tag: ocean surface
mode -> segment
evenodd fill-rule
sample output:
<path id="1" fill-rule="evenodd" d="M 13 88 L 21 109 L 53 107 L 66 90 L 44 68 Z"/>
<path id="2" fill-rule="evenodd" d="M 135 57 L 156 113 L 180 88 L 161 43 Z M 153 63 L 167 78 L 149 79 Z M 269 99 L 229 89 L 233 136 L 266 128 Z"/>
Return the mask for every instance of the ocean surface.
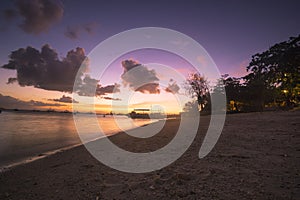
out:
<path id="1" fill-rule="evenodd" d="M 33 160 L 54 153 L 59 150 L 73 147 L 82 144 L 77 132 L 72 113 L 57 113 L 35 112 L 7 112 L 3 111 L 0 115 L 0 170 L 15 165 Z M 90 119 L 96 117 L 104 135 L 111 135 L 119 132 L 123 130 L 128 130 L 154 122 L 153 120 L 145 119 L 131 119 L 126 116 L 108 116 L 84 114 L 77 114 L 76 117 L 85 125 L 83 129 L 81 126 L 81 132 L 84 131 L 85 137 L 92 141 L 99 138 L 99 135 L 93 125 L 89 126 Z M 117 119 L 117 124 L 115 119 Z"/>

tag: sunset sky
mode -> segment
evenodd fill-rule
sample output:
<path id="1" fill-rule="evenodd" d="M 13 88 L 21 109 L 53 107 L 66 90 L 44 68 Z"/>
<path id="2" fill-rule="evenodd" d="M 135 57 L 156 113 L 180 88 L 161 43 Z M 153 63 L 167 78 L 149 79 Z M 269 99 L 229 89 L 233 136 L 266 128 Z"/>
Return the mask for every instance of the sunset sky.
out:
<path id="1" fill-rule="evenodd" d="M 130 52 L 116 59 L 107 69 L 101 77 L 87 77 L 81 82 L 86 85 L 97 84 L 97 97 L 88 93 L 84 86 L 74 94 L 73 87 L 74 78 L 81 63 L 98 44 L 111 36 L 130 29 L 142 27 L 160 27 L 172 29 L 184 33 L 195 40 L 204 47 L 216 64 L 221 74 L 227 73 L 238 78 L 246 74 L 245 68 L 254 54 L 268 49 L 271 45 L 285 40 L 300 33 L 299 18 L 300 20 L 299 1 L 147 1 L 84 1 L 60 0 L 48 1 L 36 0 L 30 1 L 19 0 L 15 1 L 1 1 L 0 28 L 1 39 L 0 60 L 0 108 L 40 109 L 71 110 L 72 97 L 78 111 L 91 111 L 92 106 L 84 104 L 86 98 L 95 98 L 97 112 L 110 112 L 112 104 L 116 107 L 116 112 L 126 112 L 133 108 L 139 107 L 148 108 L 159 104 L 167 113 L 179 113 L 182 107 L 178 102 L 184 103 L 188 101 L 183 86 L 183 82 L 188 73 L 193 72 L 193 67 L 184 59 L 171 53 L 158 50 L 148 49 Z M 154 83 L 137 89 L 134 77 L 121 75 L 136 66 L 140 67 L 140 77 L 151 79 Z M 86 65 L 94 65 L 98 64 L 91 61 Z M 128 99 L 128 93 L 135 91 Z M 11 61 L 9 57 L 14 50 Z M 86 72 L 90 71 L 88 66 Z"/>

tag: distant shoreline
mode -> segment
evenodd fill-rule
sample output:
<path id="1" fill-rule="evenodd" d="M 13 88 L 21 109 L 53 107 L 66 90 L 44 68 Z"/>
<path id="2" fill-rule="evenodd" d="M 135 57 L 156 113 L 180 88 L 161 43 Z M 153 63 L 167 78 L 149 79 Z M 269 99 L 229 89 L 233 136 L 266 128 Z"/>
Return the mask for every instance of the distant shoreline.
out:
<path id="1" fill-rule="evenodd" d="M 111 115 L 109 114 L 105 113 L 101 113 L 85 112 L 72 112 L 68 110 L 60 111 L 55 110 L 51 109 L 45 110 L 40 110 L 32 109 L 34 110 L 22 109 L 10 109 L 0 108 L 0 110 L 7 112 L 14 112 L 31 113 L 55 113 L 72 114 L 88 114 L 105 115 Z M 122 114 L 118 114 L 116 115 L 120 115 Z M 123 114 L 121 115 L 126 115 L 124 114 Z"/>

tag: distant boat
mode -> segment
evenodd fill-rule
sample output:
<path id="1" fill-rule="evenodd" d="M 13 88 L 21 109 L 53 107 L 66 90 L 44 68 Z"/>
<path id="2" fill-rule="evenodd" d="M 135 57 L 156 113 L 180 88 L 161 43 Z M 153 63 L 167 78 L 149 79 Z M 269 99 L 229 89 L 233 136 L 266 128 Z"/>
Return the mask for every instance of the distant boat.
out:
<path id="1" fill-rule="evenodd" d="M 141 119 L 150 119 L 150 118 L 149 114 L 145 113 L 138 113 L 134 111 L 133 111 L 128 115 L 133 119 L 138 119 L 136 118 Z"/>
<path id="2" fill-rule="evenodd" d="M 150 109 L 138 108 L 136 109 L 135 109 L 128 115 L 133 119 L 138 119 L 136 118 L 145 119 L 162 119 L 166 117 L 165 115 L 160 112 L 152 112 L 154 111 Z"/>

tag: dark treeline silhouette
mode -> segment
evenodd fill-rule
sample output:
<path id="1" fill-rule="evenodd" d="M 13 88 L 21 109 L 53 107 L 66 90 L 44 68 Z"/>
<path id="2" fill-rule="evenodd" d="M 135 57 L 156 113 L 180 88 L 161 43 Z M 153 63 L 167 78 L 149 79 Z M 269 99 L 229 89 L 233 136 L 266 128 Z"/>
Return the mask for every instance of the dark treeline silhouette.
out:
<path id="1" fill-rule="evenodd" d="M 237 78 L 235 77 L 230 77 L 228 74 L 222 75 L 222 77 L 214 87 L 211 93 L 207 92 L 207 88 L 208 84 L 204 77 L 197 73 L 190 75 L 187 80 L 186 84 L 189 89 L 188 92 L 192 97 L 196 97 L 198 99 L 194 103 L 198 103 L 200 110 L 209 110 L 210 106 L 209 95 L 217 95 L 224 92 L 222 88 L 225 88 L 227 101 L 227 112 L 248 112 L 269 110 L 282 109 L 291 109 L 299 105 L 300 99 L 300 35 L 296 37 L 292 37 L 287 41 L 276 44 L 271 47 L 266 51 L 253 55 L 252 59 L 247 67 L 247 72 L 249 72 L 246 76 Z M 189 102 L 186 106 L 185 110 L 189 110 L 189 106 L 191 108 L 193 103 Z"/>
<path id="2" fill-rule="evenodd" d="M 239 78 L 230 77 L 226 75 L 222 77 L 226 91 L 228 107 L 229 111 L 263 111 L 266 109 L 276 109 L 280 108 L 289 109 L 299 105 L 300 97 L 300 35 L 297 37 L 292 37 L 287 41 L 276 44 L 271 47 L 266 51 L 253 55 L 252 59 L 247 67 L 248 74 L 246 76 Z"/>

